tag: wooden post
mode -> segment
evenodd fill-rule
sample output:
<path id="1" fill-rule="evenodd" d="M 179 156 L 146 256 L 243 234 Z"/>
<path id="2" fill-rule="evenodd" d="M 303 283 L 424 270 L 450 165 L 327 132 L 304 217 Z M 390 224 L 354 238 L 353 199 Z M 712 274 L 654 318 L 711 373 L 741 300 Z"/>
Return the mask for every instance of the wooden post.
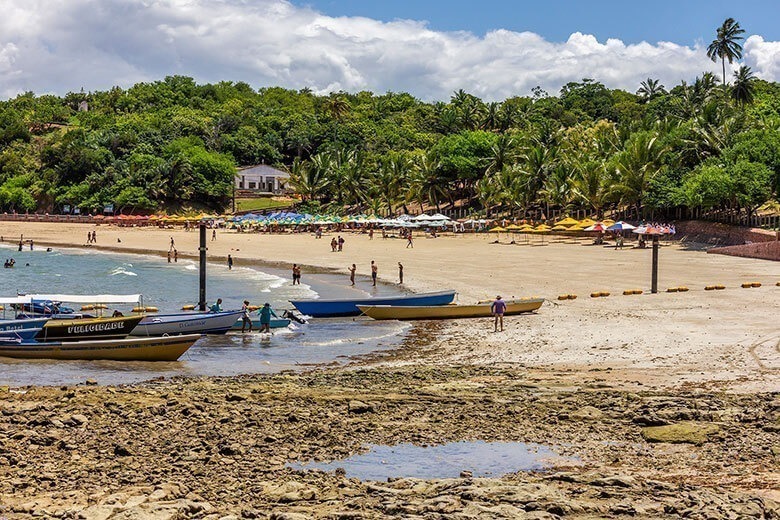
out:
<path id="1" fill-rule="evenodd" d="M 659 235 L 653 235 L 652 250 L 652 271 L 651 292 L 654 294 L 658 292 L 658 262 L 659 240 Z"/>
<path id="2" fill-rule="evenodd" d="M 199 240 L 200 244 L 199 251 L 199 310 L 202 312 L 206 311 L 206 253 L 207 249 L 206 244 L 206 226 L 204 223 L 200 223 L 199 228 Z"/>

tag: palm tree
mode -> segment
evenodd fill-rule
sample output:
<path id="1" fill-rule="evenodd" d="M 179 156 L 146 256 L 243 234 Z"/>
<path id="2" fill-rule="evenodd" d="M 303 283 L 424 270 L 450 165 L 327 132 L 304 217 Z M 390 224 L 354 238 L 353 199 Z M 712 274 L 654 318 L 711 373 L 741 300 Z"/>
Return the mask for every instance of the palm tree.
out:
<path id="1" fill-rule="evenodd" d="M 440 201 L 446 198 L 449 184 L 449 180 L 441 173 L 440 163 L 430 154 L 424 154 L 419 157 L 415 164 L 415 169 L 410 182 L 410 188 L 407 194 L 408 200 L 416 200 L 420 205 L 421 212 L 423 209 L 423 205 L 426 200 L 436 206 L 437 210 L 440 210 Z"/>
<path id="2" fill-rule="evenodd" d="M 707 56 L 715 63 L 719 57 L 721 59 L 723 70 L 723 85 L 725 85 L 726 72 L 725 71 L 725 62 L 728 58 L 730 65 L 736 59 L 741 59 L 743 48 L 739 42 L 745 38 L 742 36 L 745 32 L 733 18 L 727 18 L 717 30 L 716 37 L 710 44 L 707 49 Z"/>
<path id="3" fill-rule="evenodd" d="M 327 173 L 330 167 L 330 158 L 326 155 L 321 153 L 312 157 L 312 161 L 308 163 L 297 158 L 294 161 L 290 171 L 290 183 L 295 189 L 297 193 L 301 195 L 303 200 L 315 200 L 321 197 L 330 183 L 327 177 Z"/>
<path id="4" fill-rule="evenodd" d="M 648 78 L 641 82 L 637 94 L 643 98 L 648 101 L 659 95 L 667 93 L 666 92 L 664 85 L 661 85 L 659 80 L 650 78 Z"/>
<path id="5" fill-rule="evenodd" d="M 733 100 L 739 104 L 750 104 L 753 100 L 753 95 L 755 76 L 749 67 L 742 65 L 734 74 L 734 83 L 731 89 L 731 96 Z"/>
<path id="6" fill-rule="evenodd" d="M 329 98 L 326 99 L 326 107 L 332 118 L 338 121 L 342 120 L 350 110 L 351 106 L 343 94 L 339 93 L 340 94 L 331 94 Z"/>
<path id="7" fill-rule="evenodd" d="M 656 134 L 649 132 L 642 132 L 635 134 L 625 146 L 623 151 L 617 154 L 615 162 L 615 173 L 620 177 L 618 182 L 612 186 L 614 194 L 620 197 L 621 201 L 625 204 L 634 206 L 637 218 L 639 218 L 643 201 L 652 181 L 664 168 L 662 159 L 667 150 L 660 143 Z"/>

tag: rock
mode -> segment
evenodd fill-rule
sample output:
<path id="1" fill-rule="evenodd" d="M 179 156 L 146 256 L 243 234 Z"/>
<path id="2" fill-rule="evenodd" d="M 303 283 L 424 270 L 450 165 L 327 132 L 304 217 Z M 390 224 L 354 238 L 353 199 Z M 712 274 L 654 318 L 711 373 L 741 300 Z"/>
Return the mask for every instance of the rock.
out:
<path id="1" fill-rule="evenodd" d="M 375 411 L 374 410 L 373 406 L 358 400 L 351 400 L 348 405 L 348 409 L 349 413 L 354 414 L 360 414 L 367 413 Z"/>
<path id="2" fill-rule="evenodd" d="M 604 415 L 602 411 L 594 407 L 590 406 L 586 406 L 581 408 L 574 412 L 570 415 L 571 419 L 580 421 L 597 420 L 601 419 Z"/>
<path id="3" fill-rule="evenodd" d="M 117 456 L 123 457 L 132 455 L 132 454 L 128 448 L 120 444 L 116 443 L 115 445 L 114 443 L 114 455 Z"/>
<path id="4" fill-rule="evenodd" d="M 269 520 L 310 520 L 312 517 L 301 513 L 287 512 L 275 512 L 270 515 Z"/>
<path id="5" fill-rule="evenodd" d="M 239 394 L 234 393 L 230 393 L 226 395 L 225 400 L 228 402 L 238 402 L 247 400 L 247 397 Z"/>
<path id="6" fill-rule="evenodd" d="M 473 477 L 473 473 L 471 471 L 465 470 L 460 472 L 460 478 L 471 478 Z"/>
<path id="7" fill-rule="evenodd" d="M 594 480 L 589 483 L 595 486 L 609 486 L 626 487 L 626 488 L 635 486 L 637 483 L 635 478 L 627 475 L 618 475 L 614 476 L 599 478 Z"/>
<path id="8" fill-rule="evenodd" d="M 85 384 L 88 386 L 95 386 L 98 384 L 97 380 L 90 378 L 85 381 Z"/>
<path id="9" fill-rule="evenodd" d="M 74 414 L 69 417 L 66 423 L 75 426 L 82 426 L 88 423 L 88 419 L 85 415 L 81 414 Z"/>
<path id="10" fill-rule="evenodd" d="M 702 423 L 689 421 L 663 426 L 646 427 L 642 429 L 642 437 L 649 442 L 674 443 L 688 443 L 700 445 L 707 441 L 709 436 L 721 430 L 717 425 L 709 423 Z"/>

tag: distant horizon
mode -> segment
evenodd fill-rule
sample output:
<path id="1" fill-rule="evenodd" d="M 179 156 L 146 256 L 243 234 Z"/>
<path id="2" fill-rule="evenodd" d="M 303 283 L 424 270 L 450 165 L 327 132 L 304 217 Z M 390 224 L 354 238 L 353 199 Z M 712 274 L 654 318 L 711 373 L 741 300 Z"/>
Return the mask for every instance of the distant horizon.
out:
<path id="1" fill-rule="evenodd" d="M 764 0 L 754 0 L 733 8 L 716 1 L 706 9 L 700 0 L 684 4 L 663 2 L 650 13 L 631 7 L 617 9 L 617 0 L 606 0 L 585 10 L 570 0 L 558 0 L 526 10 L 522 1 L 490 0 L 478 10 L 461 0 L 456 0 L 449 9 L 433 9 L 430 4 L 403 1 L 386 5 L 369 5 L 348 0 L 317 0 L 313 1 L 259 0 L 254 2 L 193 0 L 185 7 L 172 0 L 146 5 L 139 0 L 130 0 L 120 5 L 105 5 L 94 0 L 74 0 L 50 10 L 43 0 L 12 0 L 0 27 L 0 99 L 9 99 L 30 90 L 38 95 L 126 88 L 140 82 L 152 82 L 171 75 L 192 76 L 198 83 L 245 82 L 256 89 L 276 86 L 296 90 L 311 88 L 317 95 L 340 91 L 407 92 L 426 102 L 445 101 L 460 88 L 487 101 L 530 95 L 536 85 L 554 95 L 568 82 L 592 78 L 610 88 L 635 92 L 642 80 L 651 77 L 670 87 L 710 71 L 721 77 L 720 65 L 706 57 L 706 48 L 725 16 L 733 16 L 745 28 L 744 62 L 758 77 L 772 82 L 780 78 L 780 45 L 778 29 L 767 28 L 768 21 L 780 17 L 780 6 Z M 741 64 L 735 62 L 727 67 L 729 74 Z M 656 30 L 660 38 L 645 38 Z"/>

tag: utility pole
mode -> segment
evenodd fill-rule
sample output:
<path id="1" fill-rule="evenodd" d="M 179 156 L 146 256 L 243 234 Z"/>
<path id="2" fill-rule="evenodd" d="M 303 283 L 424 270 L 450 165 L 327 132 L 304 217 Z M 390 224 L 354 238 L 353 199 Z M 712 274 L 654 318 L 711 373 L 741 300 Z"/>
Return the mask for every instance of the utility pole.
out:
<path id="1" fill-rule="evenodd" d="M 654 294 L 658 292 L 658 263 L 659 241 L 659 235 L 653 235 L 652 248 L 652 274 L 651 293 Z"/>
<path id="2" fill-rule="evenodd" d="M 206 311 L 206 254 L 207 250 L 206 243 L 206 225 L 202 221 L 199 226 L 199 240 L 200 244 L 199 251 L 199 310 L 202 312 Z"/>

